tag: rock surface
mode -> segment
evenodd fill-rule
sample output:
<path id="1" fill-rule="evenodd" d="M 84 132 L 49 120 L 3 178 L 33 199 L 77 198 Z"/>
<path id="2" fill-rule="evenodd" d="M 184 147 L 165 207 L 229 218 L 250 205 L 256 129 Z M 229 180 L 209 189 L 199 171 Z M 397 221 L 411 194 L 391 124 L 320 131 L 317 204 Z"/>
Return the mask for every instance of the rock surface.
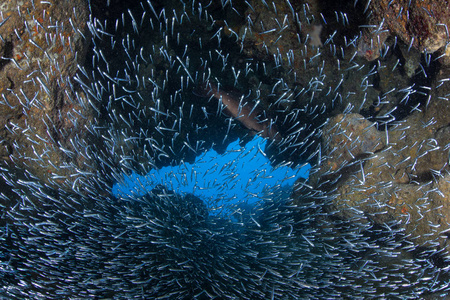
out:
<path id="1" fill-rule="evenodd" d="M 450 103 L 446 96 L 450 90 L 448 85 L 438 85 L 449 75 L 442 71 L 437 79 L 428 104 L 422 111 L 415 111 L 412 115 L 385 131 L 376 130 L 376 124 L 368 121 L 358 114 L 339 115 L 331 119 L 324 131 L 323 142 L 325 151 L 322 165 L 317 173 L 311 177 L 311 182 L 316 188 L 332 191 L 336 195 L 329 209 L 341 217 L 365 224 L 370 221 L 381 225 L 390 223 L 403 228 L 405 233 L 418 246 L 450 250 L 449 238 L 450 218 L 450 175 L 449 160 L 450 138 L 450 115 L 446 112 L 450 110 Z"/>
<path id="2" fill-rule="evenodd" d="M 1 4 L 0 51 L 2 58 L 0 62 L 0 135 L 1 139 L 0 156 L 4 163 L 24 169 L 48 184 L 55 186 L 65 186 L 70 188 L 77 177 L 81 176 L 77 170 L 92 170 L 93 163 L 87 156 L 82 154 L 87 149 L 77 149 L 75 140 L 83 141 L 86 136 L 86 126 L 92 122 L 93 114 L 86 97 L 78 88 L 73 78 L 78 69 L 78 65 L 84 62 L 88 44 L 86 37 L 88 14 L 86 3 L 80 0 L 67 1 L 5 1 Z"/>

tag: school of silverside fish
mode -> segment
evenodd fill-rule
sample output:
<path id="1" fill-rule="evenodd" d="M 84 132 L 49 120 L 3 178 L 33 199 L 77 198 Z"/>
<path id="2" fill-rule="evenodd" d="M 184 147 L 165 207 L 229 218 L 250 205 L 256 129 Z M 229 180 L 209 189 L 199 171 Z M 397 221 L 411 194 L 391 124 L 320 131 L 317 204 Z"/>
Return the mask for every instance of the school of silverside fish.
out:
<path id="1" fill-rule="evenodd" d="M 444 299 L 450 288 L 448 241 L 450 236 L 448 191 L 450 191 L 448 122 L 435 136 L 416 142 L 410 140 L 423 130 L 429 130 L 449 114 L 437 105 L 448 102 L 448 80 L 438 62 L 445 54 L 424 52 L 405 60 L 415 50 L 395 37 L 385 38 L 384 26 L 364 23 L 371 13 L 371 1 L 350 1 L 342 11 L 318 11 L 316 2 L 274 1 L 189 0 L 143 1 L 128 5 L 115 1 L 84 3 L 87 13 L 83 14 L 82 2 L 33 0 L 0 15 L 0 30 L 19 20 L 25 25 L 0 38 L 10 52 L 3 52 L 0 68 L 21 74 L 22 85 L 9 75 L 10 86 L 1 89 L 0 104 L 3 111 L 21 112 L 21 118 L 2 116 L 7 122 L 2 132 L 0 210 L 0 299 L 328 299 Z M 299 179 L 292 189 L 275 185 L 254 208 L 244 209 L 231 198 L 228 206 L 208 207 L 203 200 L 191 194 L 179 195 L 161 184 L 144 195 L 112 196 L 111 187 L 132 172 L 144 175 L 154 168 L 185 163 L 211 148 L 223 153 L 229 144 L 239 138 L 243 147 L 256 133 L 269 140 L 267 148 L 261 150 L 275 165 L 312 166 L 309 180 Z M 371 48 L 368 36 L 374 39 L 381 33 L 384 38 Z M 19 53 L 14 52 L 19 42 L 30 43 Z M 435 107 L 435 114 L 426 119 L 419 116 Z M 374 48 L 379 52 L 378 59 L 367 61 Z M 239 181 L 239 176 L 232 171 L 228 181 Z M 221 169 L 233 170 L 233 160 Z M 66 13 L 54 13 L 59 4 Z M 428 177 L 418 170 L 432 169 Z"/>

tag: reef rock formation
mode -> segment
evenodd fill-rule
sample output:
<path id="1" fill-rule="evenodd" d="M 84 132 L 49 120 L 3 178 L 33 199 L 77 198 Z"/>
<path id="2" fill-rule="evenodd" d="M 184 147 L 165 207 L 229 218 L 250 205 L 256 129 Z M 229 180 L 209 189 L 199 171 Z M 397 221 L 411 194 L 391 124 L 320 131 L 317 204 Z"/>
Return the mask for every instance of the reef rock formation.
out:
<path id="1" fill-rule="evenodd" d="M 396 36 L 406 44 L 417 49 L 421 52 L 433 53 L 439 50 L 443 49 L 443 53 L 448 56 L 448 49 L 444 49 L 450 40 L 449 35 L 450 18 L 449 3 L 445 0 L 432 0 L 420 1 L 398 0 L 393 1 L 387 0 L 376 0 L 367 2 L 371 12 L 370 23 L 374 25 L 366 32 L 365 40 L 361 45 L 365 44 L 367 48 L 365 55 L 370 61 L 379 57 L 384 43 L 389 34 Z"/>
<path id="2" fill-rule="evenodd" d="M 354 114 L 337 116 L 331 120 L 324 130 L 324 157 L 323 164 L 319 170 L 311 179 L 313 185 L 320 189 L 333 190 L 337 194 L 329 208 L 341 217 L 365 224 L 372 222 L 381 225 L 391 223 L 400 228 L 416 246 L 429 247 L 446 253 L 450 250 L 448 241 L 449 237 L 450 215 L 448 208 L 450 204 L 449 178 L 450 116 L 439 112 L 449 110 L 449 101 L 443 96 L 449 93 L 448 86 L 437 88 L 442 79 L 438 78 L 424 111 L 418 110 L 406 119 L 382 131 L 376 130 L 376 124 L 366 120 L 360 115 Z M 440 76 L 445 76 L 445 72 L 441 72 Z"/>
<path id="3" fill-rule="evenodd" d="M 87 97 L 78 87 L 73 78 L 78 69 L 78 64 L 84 62 L 88 43 L 86 43 L 88 11 L 84 1 L 8 1 L 1 4 L 0 49 L 1 56 L 0 67 L 1 87 L 0 111 L 1 143 L 0 154 L 4 164 L 23 168 L 50 185 L 71 188 L 75 180 L 81 174 L 76 170 L 92 171 L 92 161 L 78 148 L 73 146 L 86 139 L 86 126 L 90 126 L 93 117 Z"/>

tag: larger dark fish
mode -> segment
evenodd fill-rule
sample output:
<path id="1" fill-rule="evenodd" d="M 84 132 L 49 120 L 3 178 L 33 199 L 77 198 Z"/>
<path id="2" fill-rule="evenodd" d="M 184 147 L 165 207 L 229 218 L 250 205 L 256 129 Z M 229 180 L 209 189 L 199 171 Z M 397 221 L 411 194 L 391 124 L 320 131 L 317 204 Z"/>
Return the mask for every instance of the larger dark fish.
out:
<path id="1" fill-rule="evenodd" d="M 265 118 L 264 120 L 260 120 L 261 109 L 256 108 L 255 105 L 248 102 L 243 102 L 241 97 L 240 99 L 231 93 L 218 88 L 215 84 L 208 83 L 207 95 L 212 96 L 217 99 L 220 99 L 225 107 L 226 112 L 232 117 L 242 123 L 245 127 L 258 133 L 263 137 L 278 141 L 281 141 L 281 136 L 276 127 L 276 126 L 271 119 Z"/>

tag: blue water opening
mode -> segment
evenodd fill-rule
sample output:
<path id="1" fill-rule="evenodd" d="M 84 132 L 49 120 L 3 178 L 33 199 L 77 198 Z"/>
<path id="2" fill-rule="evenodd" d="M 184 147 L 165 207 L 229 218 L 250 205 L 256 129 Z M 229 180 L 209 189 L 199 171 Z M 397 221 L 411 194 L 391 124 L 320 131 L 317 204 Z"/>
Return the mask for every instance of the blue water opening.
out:
<path id="1" fill-rule="evenodd" d="M 226 211 L 240 205 L 252 206 L 268 197 L 271 191 L 281 188 L 285 190 L 292 187 L 298 178 L 308 178 L 311 166 L 307 164 L 292 169 L 290 164 L 280 165 L 272 167 L 268 158 L 263 151 L 268 141 L 260 136 L 256 136 L 242 148 L 239 144 L 239 140 L 229 144 L 224 154 L 219 154 L 211 149 L 198 156 L 193 164 L 189 163 L 182 163 L 176 166 L 170 166 L 151 170 L 148 174 L 143 176 L 135 173 L 124 177 L 122 182 L 116 183 L 111 190 L 115 197 L 142 196 L 146 194 L 159 184 L 179 194 L 184 195 L 190 193 L 202 199 L 212 213 Z"/>

